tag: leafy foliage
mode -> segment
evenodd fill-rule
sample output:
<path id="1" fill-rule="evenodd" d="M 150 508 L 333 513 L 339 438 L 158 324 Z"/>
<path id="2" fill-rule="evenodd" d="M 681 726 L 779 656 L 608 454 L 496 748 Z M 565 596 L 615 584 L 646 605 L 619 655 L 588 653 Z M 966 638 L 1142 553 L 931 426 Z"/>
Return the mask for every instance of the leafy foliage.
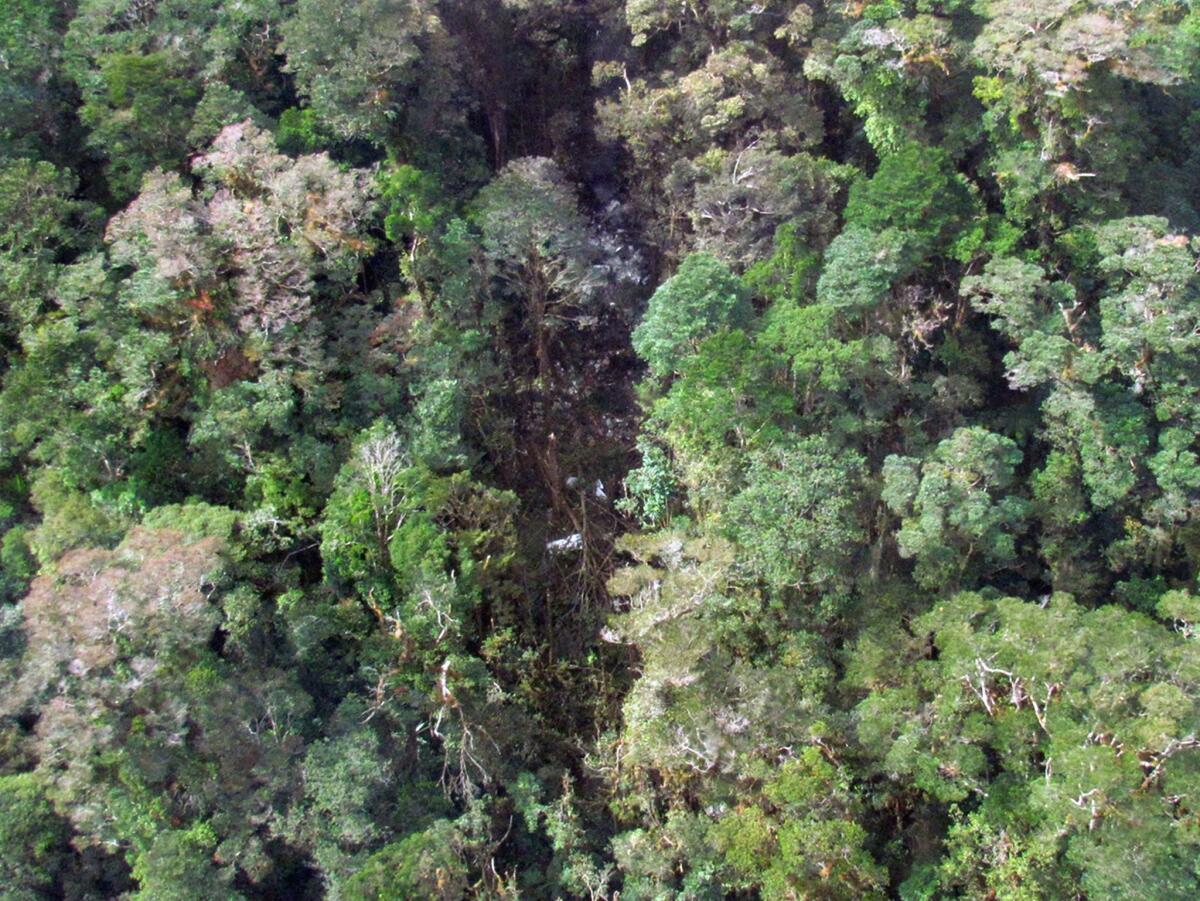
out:
<path id="1" fill-rule="evenodd" d="M 1182 0 L 686 0 L 9 0 L 0 31 L 0 705 L 0 896 L 16 898 L 399 899 L 1196 898 L 1200 891 L 1196 808 L 1200 682 L 1200 10 Z"/>
<path id="2" fill-rule="evenodd" d="M 682 360 L 695 351 L 700 342 L 722 328 L 742 328 L 750 323 L 751 310 L 742 287 L 732 272 L 716 259 L 697 253 L 685 259 L 675 274 L 656 290 L 649 301 L 645 317 L 632 336 L 634 347 L 655 375 L 666 376 L 676 372 Z"/>

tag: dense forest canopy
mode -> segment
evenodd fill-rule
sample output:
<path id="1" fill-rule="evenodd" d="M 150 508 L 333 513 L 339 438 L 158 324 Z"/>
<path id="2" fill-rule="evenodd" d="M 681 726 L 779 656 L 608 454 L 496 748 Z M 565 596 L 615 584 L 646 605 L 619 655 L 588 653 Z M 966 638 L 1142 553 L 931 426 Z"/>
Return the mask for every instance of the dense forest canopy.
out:
<path id="1" fill-rule="evenodd" d="M 0 11 L 0 755 L 0 896 L 6 899 L 690 899 L 1196 899 L 1200 883 L 1200 2 L 1176 0 L 5 0 Z"/>

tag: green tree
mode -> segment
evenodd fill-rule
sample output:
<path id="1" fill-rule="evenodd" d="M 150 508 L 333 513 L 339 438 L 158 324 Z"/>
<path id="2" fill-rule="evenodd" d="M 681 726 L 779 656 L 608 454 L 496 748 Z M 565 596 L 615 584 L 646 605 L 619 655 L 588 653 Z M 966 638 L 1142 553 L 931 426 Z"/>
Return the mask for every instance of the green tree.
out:
<path id="1" fill-rule="evenodd" d="M 121 201 L 137 193 L 143 174 L 156 167 L 179 169 L 189 151 L 207 142 L 224 126 L 260 115 L 247 90 L 269 107 L 270 103 L 261 79 L 271 73 L 275 39 L 271 36 L 281 17 L 279 0 L 258 0 L 243 4 L 227 4 L 212 0 L 195 3 L 172 0 L 150 4 L 131 4 L 123 0 L 83 0 L 66 34 L 65 67 L 83 96 L 79 116 L 89 131 L 88 143 L 105 161 L 109 190 Z"/>
<path id="2" fill-rule="evenodd" d="M 788 156 L 753 145 L 731 152 L 709 151 L 686 170 L 676 171 L 675 178 L 682 180 L 685 171 L 694 182 L 691 221 L 697 251 L 717 257 L 742 272 L 767 254 L 776 230 L 784 224 L 811 249 L 825 246 L 836 231 L 835 205 L 845 170 L 806 154 Z"/>
<path id="3" fill-rule="evenodd" d="M 343 896 L 351 901 L 401 901 L 411 898 L 451 901 L 462 896 L 468 888 L 468 872 L 455 847 L 461 840 L 451 825 L 443 821 L 424 831 L 417 832 L 387 846 L 370 857 L 346 885 Z"/>
<path id="4" fill-rule="evenodd" d="M 1016 561 L 1015 539 L 1024 527 L 1028 503 L 1010 491 L 1015 487 L 1015 471 L 1023 456 L 1012 440 L 977 427 L 958 429 L 952 436 L 939 443 L 928 461 L 892 456 L 885 460 L 883 500 L 904 519 L 896 538 L 902 555 L 916 560 L 915 577 L 926 588 L 943 591 L 967 584 L 974 578 Z"/>
<path id="5" fill-rule="evenodd" d="M 621 740 L 626 763 L 670 781 L 697 780 L 697 785 L 735 779 L 754 768 L 755 759 L 772 758 L 779 747 L 802 736 L 823 734 L 824 693 L 832 676 L 816 635 L 802 630 L 800 616 L 789 621 L 786 611 L 768 609 L 753 588 L 738 584 L 735 547 L 721 538 L 688 535 L 675 531 L 621 538 L 620 549 L 634 558 L 635 564 L 617 571 L 609 585 L 611 594 L 626 599 L 627 611 L 612 617 L 605 639 L 635 645 L 643 662 L 638 678 L 624 700 Z"/>
<path id="6" fill-rule="evenodd" d="M 381 145 L 402 146 L 418 165 L 430 166 L 445 156 L 461 159 L 480 153 L 476 142 L 467 135 L 464 121 L 471 106 L 459 84 L 460 58 L 438 15 L 435 4 L 417 0 L 369 0 L 349 6 L 330 0 L 299 0 L 282 29 L 286 70 L 294 75 L 299 90 L 322 125 L 339 138 L 367 140 Z"/>
<path id="7" fill-rule="evenodd" d="M 831 597 L 850 585 L 854 550 L 866 537 L 859 524 L 861 500 L 859 483 L 864 461 L 856 454 L 838 451 L 820 438 L 802 439 L 793 445 L 782 444 L 754 454 L 746 474 L 746 487 L 727 505 L 730 533 L 742 548 L 751 566 L 775 588 L 792 588 Z"/>
<path id="8" fill-rule="evenodd" d="M 74 253 L 87 247 L 96 236 L 96 210 L 90 205 L 73 199 L 79 182 L 70 172 L 58 169 L 50 163 L 19 159 L 0 161 L 0 215 L 4 224 L 0 234 L 0 309 L 4 318 L 3 337 L 8 344 L 14 344 L 21 330 L 34 325 L 45 312 L 62 264 Z"/>
<path id="9" fill-rule="evenodd" d="M 559 332 L 583 325 L 601 300 L 602 281 L 596 272 L 601 263 L 597 245 L 572 190 L 556 163 L 546 158 L 523 158 L 510 163 L 476 198 L 477 219 L 482 235 L 482 248 L 501 287 L 501 302 L 507 299 L 514 303 L 531 335 L 532 354 L 537 366 L 537 381 L 548 386 L 557 372 L 551 346 Z"/>
<path id="10" fill-rule="evenodd" d="M 5 77 L 0 89 L 0 156 L 40 157 L 61 160 L 60 150 L 69 152 L 72 148 L 66 146 L 71 136 L 71 99 L 62 68 L 63 34 L 71 9 L 71 4 L 36 0 L 21 0 L 6 7 L 6 16 L 0 27 L 0 54 L 5 60 Z"/>
<path id="11" fill-rule="evenodd" d="M 31 773 L 0 776 L 0 874 L 4 879 L 4 893 L 16 901 L 45 897 L 54 891 L 68 864 L 69 852 L 67 842 L 69 831 L 65 822 L 57 816 L 46 797 L 38 777 Z"/>
<path id="12" fill-rule="evenodd" d="M 861 228 L 848 227 L 835 238 L 827 250 L 824 267 L 817 287 L 817 297 L 823 305 L 836 309 L 843 309 L 853 313 L 865 313 L 878 306 L 887 298 L 894 285 L 911 271 L 905 264 L 905 239 L 903 233 L 890 229 L 876 234 Z"/>
<path id="13" fill-rule="evenodd" d="M 302 795 L 277 828 L 280 834 L 309 851 L 319 866 L 329 892 L 341 896 L 341 889 L 351 877 L 368 863 L 372 851 L 383 846 L 392 834 L 390 802 L 396 795 L 393 767 L 370 725 L 311 744 L 301 767 Z"/>
<path id="14" fill-rule="evenodd" d="M 763 899 L 815 898 L 883 898 L 884 872 L 866 849 L 867 831 L 854 819 L 857 805 L 845 770 L 823 757 L 820 749 L 810 744 L 789 760 L 763 786 L 760 804 L 744 806 L 719 821 L 712 829 L 713 840 L 736 875 L 734 887 L 759 890 Z"/>
<path id="15" fill-rule="evenodd" d="M 780 193 L 767 172 L 789 173 L 807 168 L 802 152 L 821 142 L 823 121 L 794 55 L 812 28 L 813 16 L 810 5 L 789 0 L 758 4 L 698 1 L 685 9 L 632 0 L 624 5 L 625 20 L 633 36 L 632 47 L 621 51 L 614 41 L 605 58 L 594 67 L 594 79 L 606 88 L 596 113 L 602 136 L 620 140 L 631 154 L 630 174 L 638 188 L 632 193 L 639 220 L 647 224 L 654 243 L 676 258 L 696 248 L 689 232 L 693 222 L 706 232 L 711 224 L 731 228 L 743 235 L 763 234 L 761 226 L 809 191 L 816 207 L 813 218 L 821 219 L 824 186 L 801 179 L 795 192 Z M 706 202 L 714 210 L 723 197 L 732 204 L 717 220 L 706 220 L 701 209 Z M 738 245 L 718 249 L 712 241 L 707 249 L 737 257 L 742 253 Z M 743 170 L 736 160 L 757 155 L 762 165 Z M 746 201 L 753 196 L 777 198 L 780 203 L 754 206 Z M 734 184 L 718 174 L 723 168 Z"/>
<path id="16" fill-rule="evenodd" d="M 164 529 L 137 528 L 115 550 L 76 550 L 58 560 L 57 577 L 38 578 L 22 605 L 28 639 L 20 678 L 6 703 L 6 714 L 41 709 L 36 745 L 48 797 L 76 830 L 76 845 L 120 848 L 151 898 L 194 889 L 200 897 L 229 897 L 228 882 L 238 874 L 255 884 L 270 874 L 271 864 L 264 853 L 265 809 L 291 782 L 311 701 L 292 677 L 273 667 L 271 658 L 247 659 L 237 648 L 270 646 L 246 641 L 239 633 L 230 544 L 217 534 L 195 537 Z M 216 636 L 226 630 L 238 637 L 223 658 L 211 649 Z M 224 530 L 220 517 L 209 517 L 209 525 Z"/>
<path id="17" fill-rule="evenodd" d="M 915 2 L 892 2 L 825 8 L 821 28 L 813 35 L 810 52 L 803 59 L 803 71 L 809 78 L 833 84 L 854 110 L 856 123 L 877 153 L 883 156 L 899 151 L 912 141 L 924 139 L 956 150 L 972 138 L 977 129 L 970 103 L 963 98 L 962 72 L 969 69 L 970 37 L 975 27 L 966 13 L 969 3 L 953 0 L 934 4 Z"/>
<path id="18" fill-rule="evenodd" d="M 671 448 L 676 469 L 694 507 L 703 511 L 728 496 L 738 483 L 748 450 L 769 447 L 783 436 L 782 426 L 791 419 L 793 407 L 790 394 L 777 383 L 778 358 L 743 332 L 722 330 L 701 342 L 695 352 L 680 363 L 678 375 L 667 394 L 655 401 L 648 426 L 651 433 Z"/>
<path id="19" fill-rule="evenodd" d="M 217 837 L 210 827 L 202 823 L 188 830 L 167 830 L 159 834 L 148 849 L 137 857 L 133 867 L 133 876 L 140 888 L 131 896 L 139 901 L 232 901 L 242 896 L 233 890 L 229 883 L 212 864 L 212 855 L 216 849 Z"/>
<path id="20" fill-rule="evenodd" d="M 948 858 L 940 865 L 943 888 L 991 891 L 1011 897 L 1033 897 L 1040 891 L 1077 891 L 1114 897 L 1137 895 L 1139 883 L 1159 897 L 1182 898 L 1195 890 L 1196 871 L 1180 862 L 1194 855 L 1196 836 L 1178 817 L 1174 785 L 1188 783 L 1196 763 L 1195 646 L 1187 639 L 1112 604 L 1088 611 L 1061 594 L 1037 602 L 965 594 L 938 603 L 914 624 L 914 633 L 929 640 L 912 642 L 909 663 L 869 677 L 880 682 L 857 710 L 859 736 L 884 771 L 899 774 L 942 803 L 980 797 L 981 804 L 952 832 Z M 981 857 L 1007 848 L 1003 865 L 981 864 Z"/>
<path id="21" fill-rule="evenodd" d="M 973 198 L 967 181 L 957 173 L 949 156 L 939 148 L 910 143 L 896 152 L 884 156 L 874 174 L 868 179 L 859 180 L 852 186 L 845 211 L 846 227 L 863 229 L 877 234 L 893 228 L 904 236 L 904 257 L 909 266 L 921 263 L 923 257 L 935 250 L 950 250 L 954 240 L 978 212 L 977 201 Z"/>
<path id="22" fill-rule="evenodd" d="M 696 351 L 701 341 L 723 328 L 745 328 L 750 325 L 753 313 L 745 291 L 737 277 L 721 262 L 707 254 L 692 254 L 683 261 L 674 275 L 661 285 L 650 298 L 646 312 L 632 336 L 634 348 L 647 363 L 652 374 L 662 378 L 676 373 L 682 360 Z"/>
<path id="23" fill-rule="evenodd" d="M 665 523 L 672 499 L 677 492 L 677 484 L 669 458 L 662 448 L 643 439 L 637 444 L 641 459 L 640 466 L 630 471 L 625 481 L 627 497 L 618 500 L 618 507 L 638 516 L 645 526 L 660 525 Z"/>
<path id="24" fill-rule="evenodd" d="M 998 0 L 983 7 L 985 22 L 973 43 L 972 54 L 984 73 L 975 79 L 975 94 L 987 109 L 983 120 L 991 135 L 992 167 L 1002 188 L 1009 217 L 1026 225 L 1040 216 L 1055 217 L 1065 202 L 1085 210 L 1105 207 L 1109 191 L 1125 184 L 1142 165 L 1130 166 L 1130 161 L 1155 156 L 1138 124 L 1156 117 L 1155 107 L 1168 117 L 1174 113 L 1165 97 L 1153 103 L 1138 102 L 1132 98 L 1167 90 L 1195 72 L 1195 12 L 1174 3 L 1154 3 L 1116 8 L 1102 3 L 1059 0 L 1033 8 L 1008 0 Z"/>

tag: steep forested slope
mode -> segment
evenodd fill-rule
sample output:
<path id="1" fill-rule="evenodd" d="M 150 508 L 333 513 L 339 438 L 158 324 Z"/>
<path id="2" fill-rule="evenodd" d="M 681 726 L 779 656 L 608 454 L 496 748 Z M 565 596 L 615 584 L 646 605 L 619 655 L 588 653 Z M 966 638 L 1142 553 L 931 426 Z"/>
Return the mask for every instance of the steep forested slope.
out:
<path id="1" fill-rule="evenodd" d="M 0 14 L 0 675 L 0 897 L 17 899 L 898 898 L 1194 899 L 1200 891 L 1200 265 L 1200 8 L 1188 0 L 8 0 Z"/>

